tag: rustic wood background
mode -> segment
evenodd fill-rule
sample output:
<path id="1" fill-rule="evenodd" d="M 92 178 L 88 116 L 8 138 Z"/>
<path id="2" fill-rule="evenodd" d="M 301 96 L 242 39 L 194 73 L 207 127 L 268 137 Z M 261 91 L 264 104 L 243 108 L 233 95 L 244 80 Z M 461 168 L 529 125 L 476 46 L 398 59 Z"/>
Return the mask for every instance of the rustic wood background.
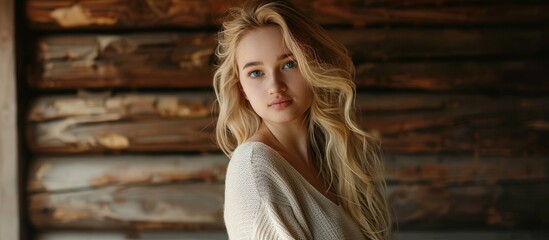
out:
<path id="1" fill-rule="evenodd" d="M 226 1 L 34 0 L 26 0 L 23 13 L 28 21 L 28 31 L 36 35 L 28 49 L 27 84 L 33 93 L 27 112 L 25 139 L 34 157 L 28 160 L 27 198 L 28 215 L 37 233 L 35 239 L 93 238 L 140 239 L 184 237 L 210 239 L 225 239 L 222 215 L 224 172 L 228 161 L 212 141 L 216 111 L 211 86 L 213 52 L 218 21 L 228 6 Z M 296 5 L 308 8 L 336 39 L 348 47 L 355 62 L 358 90 L 357 102 L 363 127 L 382 139 L 387 167 L 388 193 L 400 229 L 545 229 L 549 227 L 549 103 L 549 4 L 545 1 L 442 0 L 362 1 L 295 0 Z"/>
<path id="2" fill-rule="evenodd" d="M 18 151 L 17 122 L 16 74 L 15 53 L 15 12 L 14 1 L 10 0 L 0 0 L 0 129 L 0 232 L 0 240 L 20 239 L 20 189 L 19 185 L 20 181 L 20 169 Z"/>

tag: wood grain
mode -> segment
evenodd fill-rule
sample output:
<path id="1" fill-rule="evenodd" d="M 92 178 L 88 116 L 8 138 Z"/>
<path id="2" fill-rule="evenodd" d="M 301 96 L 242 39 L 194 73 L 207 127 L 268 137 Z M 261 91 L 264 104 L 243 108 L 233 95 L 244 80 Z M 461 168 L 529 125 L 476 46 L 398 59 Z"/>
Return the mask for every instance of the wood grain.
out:
<path id="1" fill-rule="evenodd" d="M 189 199 L 211 200 L 202 190 L 223 182 L 227 160 L 223 155 L 186 156 L 182 155 L 126 155 L 122 156 L 67 157 L 49 157 L 37 159 L 31 168 L 28 190 L 32 200 L 29 211 L 34 222 L 39 229 L 62 228 L 150 230 L 173 230 L 205 227 L 199 224 L 191 226 L 186 223 L 196 221 L 184 219 L 184 214 L 177 218 L 155 210 L 146 212 L 143 208 L 150 205 L 160 207 L 190 206 Z M 386 168 L 385 177 L 389 186 L 387 197 L 394 209 L 400 227 L 432 229 L 443 228 L 451 224 L 458 224 L 463 227 L 517 227 L 526 224 L 545 224 L 549 219 L 549 211 L 539 210 L 539 206 L 549 200 L 549 195 L 542 190 L 548 186 L 549 174 L 548 157 L 478 157 L 470 155 L 451 155 L 445 154 L 431 155 L 387 154 L 384 159 Z M 222 209 L 222 202 L 214 202 L 209 208 Z M 206 215 L 215 215 L 209 210 L 204 210 Z"/>
<path id="2" fill-rule="evenodd" d="M 549 99 L 545 97 L 535 97 L 489 96 L 477 94 L 466 95 L 458 94 L 400 94 L 380 93 L 378 94 L 359 94 L 356 101 L 362 117 L 362 126 L 372 133 L 381 137 L 383 147 L 386 151 L 398 153 L 466 153 L 478 156 L 546 156 L 548 152 L 548 126 L 547 112 L 549 108 Z"/>
<path id="3" fill-rule="evenodd" d="M 108 93 L 77 96 L 53 96 L 40 99 L 32 106 L 29 115 L 29 120 L 34 123 L 29 125 L 28 130 L 30 148 L 37 152 L 60 153 L 69 153 L 119 151 L 133 151 L 137 152 L 177 150 L 184 151 L 199 151 L 216 150 L 217 147 L 213 141 L 213 128 L 215 120 L 212 115 L 215 111 L 211 104 L 213 100 L 213 95 L 209 93 L 182 93 L 175 94 L 123 94 L 112 96 Z"/>
<path id="4" fill-rule="evenodd" d="M 542 93 L 549 92 L 549 81 L 545 80 L 549 74 L 549 61 L 545 60 L 469 60 L 461 60 L 440 61 L 425 60 L 421 61 L 385 62 L 365 62 L 356 64 L 356 82 L 358 87 L 364 89 L 418 90 L 425 90 L 434 92 L 447 91 L 501 93 Z"/>
<path id="5" fill-rule="evenodd" d="M 228 160 L 225 156 L 218 153 L 203 155 L 146 155 L 82 156 L 43 157 L 33 160 L 30 168 L 27 191 L 31 194 L 45 192 L 55 193 L 110 186 L 145 184 L 149 185 L 179 182 L 192 182 L 196 181 L 215 182 L 224 182 Z M 386 168 L 385 177 L 388 183 L 394 185 L 403 184 L 463 185 L 470 184 L 485 185 L 514 182 L 530 183 L 549 179 L 549 165 L 547 157 L 509 157 L 487 156 L 481 157 L 467 154 L 455 155 L 442 154 L 436 155 L 409 155 L 386 153 L 384 160 Z"/>
<path id="6" fill-rule="evenodd" d="M 38 229 L 126 229 L 135 231 L 156 230 L 222 230 L 224 226 L 222 222 L 223 185 L 217 186 L 195 185 L 186 185 L 143 187 L 110 187 L 94 190 L 60 193 L 45 193 L 31 195 L 30 216 L 33 223 Z M 404 228 L 429 229 L 441 229 L 451 225 L 462 227 L 525 227 L 529 224 L 546 225 L 549 218 L 549 212 L 543 206 L 549 199 L 549 194 L 543 190 L 549 187 L 545 178 L 543 182 L 523 183 L 475 184 L 463 184 L 445 185 L 433 181 L 426 184 L 409 184 L 389 185 L 387 197 L 396 214 L 399 225 Z"/>
<path id="7" fill-rule="evenodd" d="M 88 156 L 41 157 L 33 161 L 30 171 L 27 191 L 30 193 L 51 192 L 49 193 L 74 191 L 111 186 L 130 185 L 145 185 L 162 184 L 178 182 L 194 182 L 198 181 L 215 183 L 216 182 L 224 182 L 228 160 L 225 156 L 217 154 L 213 155 L 154 155 Z"/>
<path id="8" fill-rule="evenodd" d="M 224 231 L 170 231 L 166 231 L 160 232 L 156 231 L 144 232 L 134 232 L 112 231 L 108 232 L 86 231 L 72 231 L 54 231 L 40 232 L 35 239 L 38 240 L 71 240 L 75 239 L 96 240 L 172 240 L 176 239 L 209 240 L 227 240 L 229 235 Z"/>
<path id="9" fill-rule="evenodd" d="M 0 240 L 15 240 L 20 238 L 19 192 L 19 170 L 17 126 L 16 76 L 15 55 L 15 40 L 14 1 L 10 0 L 0 0 L 0 125 L 2 129 L 0 132 Z"/>
<path id="10" fill-rule="evenodd" d="M 135 233 L 114 232 L 100 233 L 89 231 L 51 231 L 49 232 L 41 232 L 36 239 L 39 240 L 70 240 L 74 239 L 97 240 L 164 240 L 185 239 L 200 240 L 198 239 L 211 240 L 228 240 L 227 234 L 222 232 L 215 233 L 205 232 L 182 232 L 157 232 Z M 534 231 L 520 229 L 508 230 L 503 231 L 495 229 L 477 230 L 479 229 L 469 230 L 464 230 L 460 229 L 452 230 L 424 230 L 420 231 L 416 229 L 412 229 L 406 230 L 400 229 L 394 232 L 395 238 L 401 240 L 445 239 L 491 240 L 512 239 L 544 239 L 549 236 L 549 232 L 545 231 L 538 232 Z"/>
<path id="11" fill-rule="evenodd" d="M 520 184 L 466 185 L 443 186 L 411 184 L 409 185 L 389 186 L 388 198 L 397 214 L 399 225 L 403 229 L 444 229 L 450 226 L 457 228 L 483 228 L 506 227 L 525 228 L 535 226 L 547 226 L 549 218 L 549 210 L 544 206 L 549 198 L 549 194 L 546 190 L 549 186 L 545 179 L 543 182 L 528 184 Z"/>
<path id="12" fill-rule="evenodd" d="M 542 182 L 549 180 L 549 158 L 546 156 L 529 157 L 525 156 L 511 157 L 493 156 L 486 156 L 482 157 L 473 155 L 461 154 L 416 154 L 412 155 L 408 154 L 400 154 L 386 153 L 384 156 L 385 174 L 385 178 L 388 184 L 396 186 L 417 185 L 424 185 L 444 187 L 474 185 L 488 185 L 514 183 L 518 184 L 522 183 L 527 184 Z"/>
<path id="13" fill-rule="evenodd" d="M 49 89 L 120 87 L 145 87 L 149 88 L 168 87 L 210 87 L 212 74 L 211 60 L 215 45 L 215 40 L 212 33 L 178 34 L 163 33 L 159 34 L 105 35 L 91 36 L 77 36 L 47 37 L 40 40 L 38 44 L 38 59 L 29 79 L 32 86 Z"/>
<path id="14" fill-rule="evenodd" d="M 549 33 L 546 28 L 535 29 L 405 29 L 369 30 L 365 29 L 347 30 L 331 30 L 330 35 L 347 47 L 353 57 L 357 70 L 357 82 L 359 87 L 366 88 L 375 87 L 379 88 L 400 89 L 412 88 L 426 90 L 469 90 L 484 89 L 532 92 L 546 91 L 549 87 L 545 78 L 549 70 L 545 67 L 549 61 L 542 58 L 549 53 L 547 44 Z M 203 32 L 192 34 L 159 33 L 116 35 L 72 35 L 48 36 L 39 39 L 37 45 L 37 59 L 30 71 L 28 80 L 31 86 L 42 89 L 117 88 L 164 88 L 168 87 L 189 88 L 210 88 L 212 82 L 215 41 L 213 34 Z"/>
<path id="15" fill-rule="evenodd" d="M 549 108 L 549 100 L 544 97 L 485 96 L 481 95 L 449 94 L 359 93 L 357 97 L 357 107 L 361 114 L 361 123 L 364 128 L 381 138 L 384 150 L 397 153 L 463 153 L 482 156 L 533 156 L 547 154 L 548 138 L 548 126 L 547 112 Z M 124 151 L 136 152 L 151 151 L 218 151 L 217 147 L 213 141 L 213 131 L 215 124 L 215 114 L 209 115 L 207 108 L 214 103 L 208 92 L 202 94 L 188 95 L 184 93 L 174 94 L 133 94 L 96 97 L 76 96 L 54 96 L 38 99 L 29 113 L 29 145 L 35 152 L 48 153 L 115 152 Z M 189 110 L 192 104 L 196 104 L 196 111 Z M 177 115 L 181 112 L 192 115 Z M 201 113 L 193 116 L 194 112 Z"/>
<path id="16" fill-rule="evenodd" d="M 164 229 L 181 230 L 222 230 L 224 226 L 222 214 L 223 210 L 223 199 L 224 185 L 198 182 L 191 183 L 148 186 L 144 185 L 126 186 L 115 186 L 79 191 L 56 193 L 42 193 L 30 195 L 29 206 L 29 215 L 34 226 L 43 229 L 120 229 L 132 229 L 136 231 Z"/>
<path id="17" fill-rule="evenodd" d="M 482 25 L 529 24 L 547 23 L 549 20 L 548 9 L 546 5 L 505 1 L 489 2 L 481 0 L 473 1 L 367 1 L 332 1 L 318 0 L 312 1 L 294 0 L 293 3 L 306 9 L 308 14 L 312 14 L 318 22 L 328 25 L 344 25 L 357 27 L 387 25 L 439 26 L 444 25 Z M 68 0 L 47 1 L 33 0 L 28 0 L 26 6 L 26 14 L 31 26 L 36 29 L 100 29 L 166 27 L 205 27 L 218 25 L 221 18 L 230 6 L 230 2 L 218 0 L 194 1 L 167 0 L 159 1 L 101 0 L 87 0 L 75 2 Z M 235 5 L 242 1 L 233 1 Z"/>
<path id="18" fill-rule="evenodd" d="M 229 1 L 133 0 L 27 0 L 21 4 L 28 20 L 27 30 L 38 37 L 28 48 L 27 82 L 37 94 L 26 118 L 26 141 L 35 158 L 30 159 L 26 191 L 28 202 L 25 209 L 41 240 L 66 239 L 116 239 L 225 238 L 222 218 L 223 184 L 227 161 L 213 141 L 216 112 L 211 86 L 214 62 L 215 32 L 228 7 Z M 528 229 L 549 227 L 549 191 L 549 99 L 544 94 L 549 91 L 549 38 L 549 5 L 543 0 L 514 1 L 510 0 L 368 0 L 364 1 L 294 0 L 295 4 L 307 9 L 316 20 L 327 28 L 330 35 L 349 49 L 356 67 L 357 101 L 361 126 L 382 140 L 388 187 L 387 197 L 395 211 L 399 229 L 409 230 L 456 229 Z M 0 240 L 18 239 L 10 234 L 19 234 L 17 187 L 15 79 L 13 45 L 13 12 L 0 16 L 0 126 L 9 126 L 0 133 Z M 0 11 L 12 9 L 14 1 L 0 0 Z M 81 92 L 73 94 L 78 89 L 93 89 L 96 93 Z M 113 89 L 116 93 L 96 91 Z"/>

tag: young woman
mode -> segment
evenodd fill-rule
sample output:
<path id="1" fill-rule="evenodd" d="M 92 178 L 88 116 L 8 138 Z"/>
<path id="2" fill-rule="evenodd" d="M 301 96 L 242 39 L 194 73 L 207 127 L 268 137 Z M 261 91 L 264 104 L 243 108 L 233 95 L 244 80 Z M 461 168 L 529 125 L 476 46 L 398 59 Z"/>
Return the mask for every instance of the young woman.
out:
<path id="1" fill-rule="evenodd" d="M 391 215 L 384 195 L 385 183 L 382 177 L 382 165 L 377 141 L 359 127 L 355 119 L 354 103 L 355 87 L 353 79 L 353 64 L 344 47 L 332 40 L 319 25 L 285 1 L 261 1 L 231 10 L 218 36 L 219 43 L 216 53 L 219 62 L 214 77 L 214 88 L 220 108 L 216 131 L 219 146 L 231 158 L 227 172 L 226 180 L 224 218 L 230 239 L 389 239 L 391 235 Z"/>

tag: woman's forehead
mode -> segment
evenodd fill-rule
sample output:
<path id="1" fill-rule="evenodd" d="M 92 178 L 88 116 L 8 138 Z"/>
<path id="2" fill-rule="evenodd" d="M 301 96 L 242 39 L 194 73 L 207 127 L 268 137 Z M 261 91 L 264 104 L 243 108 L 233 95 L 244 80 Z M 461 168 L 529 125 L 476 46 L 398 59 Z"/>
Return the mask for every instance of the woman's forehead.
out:
<path id="1" fill-rule="evenodd" d="M 236 54 L 237 62 L 250 61 L 276 61 L 281 55 L 288 55 L 291 53 L 286 46 L 281 30 L 279 28 L 272 26 L 267 26 L 251 30 L 244 34 L 237 45 Z"/>

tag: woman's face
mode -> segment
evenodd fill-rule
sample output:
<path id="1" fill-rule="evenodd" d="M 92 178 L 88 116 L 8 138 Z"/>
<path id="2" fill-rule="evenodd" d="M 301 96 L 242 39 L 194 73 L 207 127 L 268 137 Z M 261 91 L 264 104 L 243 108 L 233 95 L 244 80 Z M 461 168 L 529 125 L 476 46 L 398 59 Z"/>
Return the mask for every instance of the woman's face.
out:
<path id="1" fill-rule="evenodd" d="M 250 31 L 244 35 L 237 46 L 236 54 L 240 83 L 246 98 L 250 103 L 255 112 L 265 121 L 271 123 L 286 123 L 297 122 L 302 123 L 305 114 L 312 104 L 313 94 L 311 88 L 301 74 L 298 68 L 298 63 L 294 59 L 292 54 L 286 47 L 280 30 L 276 27 L 272 26 L 268 26 Z"/>

